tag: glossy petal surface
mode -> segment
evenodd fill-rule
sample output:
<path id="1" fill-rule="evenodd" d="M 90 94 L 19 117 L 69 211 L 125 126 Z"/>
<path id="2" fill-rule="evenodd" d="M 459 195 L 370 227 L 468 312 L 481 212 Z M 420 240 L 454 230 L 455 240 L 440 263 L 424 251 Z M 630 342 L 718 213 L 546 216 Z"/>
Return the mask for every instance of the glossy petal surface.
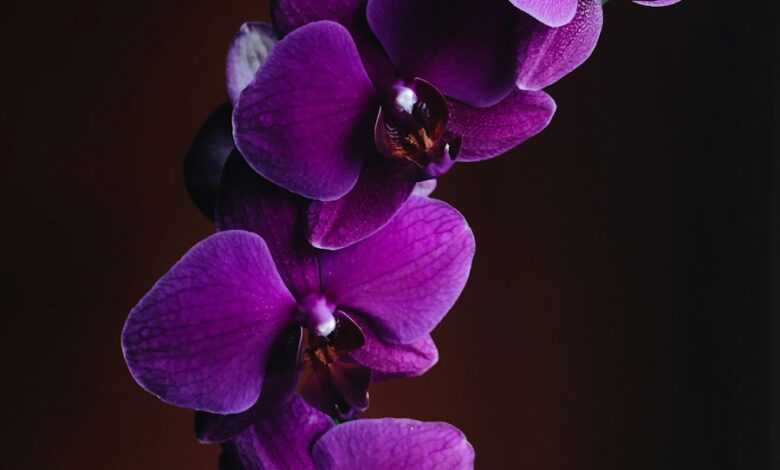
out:
<path id="1" fill-rule="evenodd" d="M 227 92 L 231 102 L 235 106 L 241 92 L 254 78 L 256 73 L 266 60 L 271 50 L 277 41 L 273 28 L 270 24 L 262 22 L 246 22 L 240 28 L 238 32 L 234 37 L 229 48 L 226 61 L 226 82 Z"/>
<path id="2" fill-rule="evenodd" d="M 195 412 L 195 433 L 198 440 L 203 443 L 217 443 L 226 441 L 233 438 L 247 428 L 265 417 L 275 413 L 277 408 L 284 405 L 295 391 L 299 374 L 296 370 L 301 333 L 300 327 L 293 326 L 280 337 L 271 354 L 266 368 L 262 392 L 257 402 L 250 408 L 242 413 L 232 414 L 217 414 L 202 412 Z"/>
<path id="3" fill-rule="evenodd" d="M 316 255 L 306 242 L 304 215 L 308 202 L 274 185 L 253 171 L 240 155 L 233 155 L 229 160 L 225 167 L 217 209 L 216 223 L 219 230 L 231 230 L 236 229 L 249 231 L 259 234 L 267 243 L 281 277 L 294 295 L 299 298 L 310 292 L 318 290 L 320 283 Z"/>
<path id="4" fill-rule="evenodd" d="M 550 123 L 556 109 L 555 101 L 544 92 L 527 92 L 516 90 L 501 102 L 489 108 L 476 108 L 454 101 L 450 102 L 451 110 L 450 131 L 462 137 L 462 144 L 458 161 L 475 161 L 488 159 L 500 155 L 539 133 Z"/>
<path id="5" fill-rule="evenodd" d="M 243 91 L 233 114 L 235 144 L 253 169 L 277 185 L 309 199 L 332 200 L 340 198 L 354 187 L 366 155 L 370 150 L 370 119 L 376 111 L 374 89 L 364 69 L 356 47 L 348 31 L 337 23 L 324 21 L 309 24 L 294 31 L 277 44 L 253 82 Z"/>
<path id="6" fill-rule="evenodd" d="M 233 441 L 234 449 L 237 458 L 244 466 L 243 470 L 257 470 L 284 469 L 307 470 L 316 468 L 311 456 L 311 449 L 315 441 L 333 426 L 333 422 L 329 417 L 310 406 L 299 396 L 293 395 L 286 404 L 275 409 L 273 413 L 265 416 L 236 437 Z"/>
<path id="7" fill-rule="evenodd" d="M 313 455 L 317 470 L 361 470 L 365 469 L 382 470 L 407 469 L 424 470 L 465 470 L 473 468 L 474 450 L 461 431 L 449 424 L 440 422 L 423 422 L 407 419 L 384 418 L 359 420 L 344 423 L 333 428 L 321 437 L 314 446 Z"/>
<path id="8" fill-rule="evenodd" d="M 223 414 L 242 412 L 255 403 L 261 391 L 266 360 L 275 339 L 291 320 L 294 301 L 278 274 L 264 241 L 258 236 L 249 232 L 231 231 L 213 235 L 195 246 L 165 274 L 130 312 L 122 334 L 122 346 L 130 372 L 140 385 L 166 402 L 177 406 Z"/>
<path id="9" fill-rule="evenodd" d="M 577 5 L 577 0 L 508 0 L 515 6 L 546 25 L 552 27 L 558 27 L 570 22 L 574 17 Z"/>
<path id="10" fill-rule="evenodd" d="M 361 240 L 374 233 L 386 224 L 408 198 L 415 186 L 414 171 L 409 164 L 391 161 L 377 156 L 373 161 L 367 162 L 355 187 L 346 195 L 338 200 L 326 202 L 315 201 L 310 206 L 308 212 L 308 237 L 311 244 L 316 247 L 330 250 L 343 248 Z"/>
<path id="11" fill-rule="evenodd" d="M 490 0 L 479 4 L 441 0 L 369 0 L 367 10 L 369 25 L 393 62 L 405 77 L 420 77 L 432 83 L 446 95 L 478 107 L 493 105 L 509 94 L 514 86 L 517 47 L 516 20 L 525 15 L 505 0 Z"/>
<path id="12" fill-rule="evenodd" d="M 350 357 L 363 366 L 372 370 L 372 380 L 379 380 L 397 377 L 413 377 L 421 375 L 431 368 L 438 360 L 438 351 L 432 338 L 428 335 L 410 344 L 393 344 L 382 341 L 373 331 L 371 326 L 354 314 L 353 319 L 359 324 L 364 335 L 365 343 L 362 347 L 350 353 Z"/>
<path id="13" fill-rule="evenodd" d="M 420 339 L 429 333 L 450 309 L 460 294 L 468 277 L 474 252 L 474 237 L 463 216 L 446 203 L 429 198 L 411 197 L 391 221 L 371 237 L 342 250 L 325 253 L 321 256 L 321 269 L 324 291 L 335 303 L 352 312 L 361 314 L 372 322 L 378 336 L 390 343 L 410 343 Z"/>
<path id="14" fill-rule="evenodd" d="M 198 132 L 184 160 L 184 171 L 185 185 L 194 203 L 209 220 L 213 220 L 216 201 L 222 170 L 230 153 L 234 150 L 231 121 L 232 107 L 226 102 L 209 115 L 206 121 Z"/>
<path id="15" fill-rule="evenodd" d="M 603 20 L 602 8 L 600 0 L 579 0 L 576 14 L 573 20 L 560 28 L 552 28 L 531 20 L 522 21 L 518 25 L 521 46 L 517 54 L 517 86 L 524 90 L 539 90 L 555 82 L 582 64 L 592 53 L 600 36 Z"/>

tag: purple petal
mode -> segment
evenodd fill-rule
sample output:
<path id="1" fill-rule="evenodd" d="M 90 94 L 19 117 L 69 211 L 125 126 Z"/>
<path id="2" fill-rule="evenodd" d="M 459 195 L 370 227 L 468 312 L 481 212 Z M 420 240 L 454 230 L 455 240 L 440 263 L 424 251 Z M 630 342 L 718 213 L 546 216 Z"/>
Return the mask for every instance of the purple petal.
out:
<path id="1" fill-rule="evenodd" d="M 217 414 L 202 412 L 195 412 L 195 433 L 199 441 L 203 443 L 214 443 L 223 442 L 231 439 L 251 425 L 266 416 L 275 412 L 277 408 L 285 403 L 295 391 L 299 375 L 297 368 L 298 355 L 301 338 L 301 327 L 294 326 L 282 335 L 277 345 L 275 345 L 268 360 L 262 392 L 256 403 L 246 411 L 236 414 Z"/>
<path id="2" fill-rule="evenodd" d="M 353 470 L 366 469 L 385 470 L 411 468 L 418 470 L 465 470 L 473 468 L 474 458 L 474 450 L 462 432 L 450 424 L 439 422 L 423 422 L 407 419 L 385 418 L 352 421 L 336 426 L 322 436 L 314 446 L 312 454 L 318 470 Z"/>
<path id="3" fill-rule="evenodd" d="M 221 105 L 209 115 L 206 121 L 198 132 L 184 160 L 184 169 L 185 185 L 194 203 L 209 220 L 213 220 L 218 189 L 223 168 L 229 155 L 234 149 L 231 121 L 232 107 L 226 103 Z"/>
<path id="4" fill-rule="evenodd" d="M 300 27 L 313 22 L 324 20 L 330 20 L 341 24 L 351 31 L 364 22 L 365 0 L 277 0 L 272 3 L 272 16 L 275 27 L 280 34 L 285 35 Z"/>
<path id="5" fill-rule="evenodd" d="M 530 20 L 522 22 L 520 26 L 521 46 L 517 55 L 517 87 L 526 90 L 539 90 L 555 82 L 582 64 L 592 53 L 600 36 L 603 20 L 601 0 L 579 0 L 577 12 L 573 20 L 560 28 L 552 28 Z"/>
<path id="6" fill-rule="evenodd" d="M 266 60 L 277 40 L 272 26 L 264 22 L 245 22 L 233 39 L 228 51 L 226 63 L 226 78 L 227 92 L 232 104 L 236 104 L 241 92 L 254 78 L 256 73 Z"/>
<path id="7" fill-rule="evenodd" d="M 308 215 L 308 237 L 311 244 L 318 248 L 333 250 L 343 248 L 368 237 L 386 224 L 408 198 L 415 186 L 414 170 L 403 164 L 383 158 L 378 158 L 366 164 L 356 185 L 347 195 L 335 201 L 325 202 L 313 201 L 309 208 Z"/>
<path id="8" fill-rule="evenodd" d="M 575 14 L 577 6 L 577 0 L 508 0 L 514 5 L 534 18 L 548 26 L 553 27 L 558 27 L 570 22 Z"/>
<path id="9" fill-rule="evenodd" d="M 495 157 L 513 148 L 542 131 L 550 122 L 556 109 L 554 100 L 543 91 L 535 92 L 525 92 L 517 90 L 500 102 L 490 108 L 476 108 L 454 101 L 450 102 L 451 110 L 450 131 L 462 137 L 462 144 L 458 161 L 477 161 Z"/>
<path id="10" fill-rule="evenodd" d="M 355 45 L 346 29 L 334 22 L 322 21 L 307 25 L 294 31 L 277 44 L 253 82 L 243 91 L 234 111 L 233 120 L 236 145 L 253 169 L 277 185 L 310 199 L 327 200 L 338 199 L 351 190 L 357 180 L 363 161 L 370 150 L 370 121 L 376 112 L 374 88 L 365 71 Z"/>
<path id="11" fill-rule="evenodd" d="M 337 22 L 349 30 L 358 48 L 367 72 L 375 85 L 385 85 L 395 80 L 395 70 L 383 49 L 376 39 L 368 26 L 365 14 L 366 0 L 277 0 L 272 3 L 272 15 L 276 29 L 281 34 L 286 34 L 302 26 L 316 21 L 327 20 Z"/>
<path id="12" fill-rule="evenodd" d="M 236 229 L 249 231 L 259 234 L 266 242 L 282 278 L 293 294 L 298 298 L 302 298 L 305 294 L 319 289 L 320 282 L 316 255 L 305 239 L 305 221 L 304 217 L 307 201 L 272 184 L 253 171 L 241 156 L 236 154 L 230 157 L 225 167 L 217 208 L 216 223 L 219 230 L 231 230 Z"/>
<path id="13" fill-rule="evenodd" d="M 333 302 L 370 320 L 378 336 L 387 342 L 408 344 L 422 338 L 434 328 L 456 301 L 467 280 L 475 248 L 473 235 L 463 216 L 446 203 L 429 198 L 411 197 L 391 221 L 371 237 L 342 250 L 322 254 L 320 263 L 324 292 Z"/>
<path id="14" fill-rule="evenodd" d="M 231 231 L 216 234 L 197 244 L 166 273 L 130 312 L 122 334 L 122 345 L 126 361 L 132 375 L 141 386 L 164 401 L 173 405 L 221 414 L 242 412 L 255 403 L 260 393 L 268 354 L 275 340 L 293 318 L 295 302 L 279 276 L 264 241 L 258 236 L 249 232 Z"/>
<path id="15" fill-rule="evenodd" d="M 253 426 L 245 430 L 232 441 L 235 454 L 246 470 L 288 469 L 307 470 L 315 468 L 311 455 L 311 449 L 315 441 L 333 426 L 333 422 L 329 417 L 310 406 L 300 396 L 294 395 L 285 405 L 277 408 L 270 414 L 257 421 Z"/>
<path id="16" fill-rule="evenodd" d="M 438 351 L 432 338 L 428 335 L 410 344 L 403 345 L 386 343 L 374 334 L 372 327 L 360 319 L 358 315 L 353 315 L 353 319 L 361 327 L 366 343 L 360 348 L 352 352 L 348 355 L 359 364 L 372 370 L 372 381 L 398 377 L 413 377 L 422 375 L 438 362 Z"/>
<path id="17" fill-rule="evenodd" d="M 493 105 L 509 94 L 514 87 L 517 48 L 516 22 L 525 15 L 505 0 L 482 2 L 477 6 L 471 2 L 456 2 L 441 0 L 369 0 L 367 10 L 369 25 L 393 62 L 405 77 L 419 77 L 431 82 L 446 95 L 478 107 Z"/>
<path id="18" fill-rule="evenodd" d="M 682 0 L 634 0 L 634 3 L 645 6 L 654 7 L 658 7 L 669 6 L 680 2 Z"/>

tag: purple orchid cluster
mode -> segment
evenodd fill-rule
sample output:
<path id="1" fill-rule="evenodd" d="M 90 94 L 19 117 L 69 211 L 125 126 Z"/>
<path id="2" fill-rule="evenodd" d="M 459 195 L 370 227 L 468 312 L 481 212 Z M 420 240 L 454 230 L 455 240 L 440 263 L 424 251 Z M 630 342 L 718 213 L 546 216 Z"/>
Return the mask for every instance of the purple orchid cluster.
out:
<path id="1" fill-rule="evenodd" d="M 228 101 L 208 117 L 185 160 L 186 185 L 196 205 L 214 222 L 217 232 L 194 246 L 161 278 L 131 311 L 122 332 L 122 348 L 130 372 L 139 385 L 168 404 L 195 410 L 195 433 L 201 442 L 222 444 L 221 469 L 472 469 L 475 452 L 461 431 L 447 423 L 399 419 L 357 419 L 368 408 L 371 382 L 422 375 L 439 360 L 431 334 L 457 300 L 468 278 L 475 249 L 474 235 L 463 216 L 448 204 L 430 197 L 437 180 L 455 164 L 494 158 L 544 130 L 557 108 L 544 89 L 583 63 L 594 49 L 602 27 L 602 0 L 488 0 L 481 2 L 430 0 L 275 0 L 272 7 L 273 24 L 249 21 L 240 28 L 229 48 L 226 68 Z M 656 7 L 676 2 L 668 0 L 635 2 Z"/>

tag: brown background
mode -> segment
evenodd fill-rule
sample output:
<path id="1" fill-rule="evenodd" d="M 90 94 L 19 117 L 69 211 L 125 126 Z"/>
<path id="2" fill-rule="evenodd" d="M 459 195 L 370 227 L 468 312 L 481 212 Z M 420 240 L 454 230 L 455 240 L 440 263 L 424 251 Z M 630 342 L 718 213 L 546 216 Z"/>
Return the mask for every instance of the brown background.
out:
<path id="1" fill-rule="evenodd" d="M 457 306 L 435 332 L 442 360 L 426 377 L 373 387 L 370 415 L 451 421 L 465 431 L 477 450 L 479 469 L 769 468 L 770 343 L 768 230 L 773 162 L 770 151 L 776 19 L 762 2 L 689 0 L 671 9 L 648 9 L 615 0 L 606 5 L 606 23 L 599 49 L 585 66 L 550 89 L 560 108 L 547 131 L 510 154 L 486 163 L 459 166 L 440 183 L 437 195 L 461 209 L 475 230 L 479 244 L 471 280 Z M 190 412 L 165 406 L 132 383 L 119 350 L 119 332 L 129 309 L 165 270 L 212 227 L 190 204 L 180 173 L 181 158 L 206 114 L 223 100 L 223 59 L 229 39 L 243 20 L 269 18 L 265 3 L 235 0 L 226 2 L 32 2 L 4 7 L 0 40 L 2 59 L 0 118 L 4 194 L 2 356 L 3 468 L 215 469 L 216 448 L 198 445 L 192 436 Z"/>

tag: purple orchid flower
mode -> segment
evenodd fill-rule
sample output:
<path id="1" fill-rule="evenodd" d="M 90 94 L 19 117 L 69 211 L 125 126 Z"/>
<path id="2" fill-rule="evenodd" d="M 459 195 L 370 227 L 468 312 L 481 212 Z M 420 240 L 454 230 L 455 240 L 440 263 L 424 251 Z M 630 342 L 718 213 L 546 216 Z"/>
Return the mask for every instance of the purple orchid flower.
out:
<path id="1" fill-rule="evenodd" d="M 448 204 L 425 197 L 412 197 L 385 228 L 347 249 L 331 252 L 312 249 L 302 237 L 301 199 L 269 184 L 254 173 L 237 153 L 225 167 L 216 215 L 220 232 L 197 244 L 171 268 L 130 312 L 122 334 L 122 347 L 131 374 L 141 386 L 169 404 L 217 414 L 240 414 L 254 406 L 267 407 L 260 394 L 285 396 L 285 391 L 266 390 L 266 373 L 283 383 L 299 383 L 302 393 L 317 406 L 337 416 L 351 417 L 351 410 L 363 410 L 367 404 L 366 386 L 373 373 L 381 377 L 419 375 L 436 361 L 436 351 L 430 333 L 456 301 L 467 280 L 474 251 L 474 238 L 464 218 Z M 291 364 L 283 373 L 270 374 L 273 364 Z M 287 361 L 273 359 L 288 350 Z"/>
<path id="2" fill-rule="evenodd" d="M 600 5 L 596 1 L 579 15 L 588 21 L 567 32 L 546 27 L 507 2 L 510 14 L 546 33 L 529 33 L 528 38 L 547 38 L 538 43 L 521 38 L 494 37 L 486 44 L 478 34 L 462 36 L 463 43 L 426 44 L 436 38 L 417 38 L 405 23 L 421 21 L 420 11 L 437 12 L 435 2 L 414 3 L 419 10 L 411 17 L 402 10 L 383 12 L 378 8 L 392 9 L 407 2 L 392 3 L 351 1 L 319 2 L 276 1 L 273 13 L 276 33 L 286 35 L 273 48 L 265 63 L 235 101 L 233 120 L 235 145 L 255 170 L 274 183 L 313 201 L 308 210 L 307 238 L 315 247 L 327 249 L 343 248 L 373 233 L 388 221 L 409 196 L 418 181 L 437 177 L 449 170 L 455 161 L 476 161 L 495 157 L 540 132 L 549 123 L 556 106 L 546 92 L 518 90 L 518 61 L 530 71 L 534 63 L 553 75 L 535 83 L 537 91 L 585 58 L 580 51 L 590 52 L 600 29 Z M 418 41 L 411 48 L 425 59 L 416 66 L 395 53 L 404 50 L 404 40 Z M 503 73 L 500 93 L 478 83 L 478 78 L 496 74 L 499 68 Z M 497 16 L 483 17 L 488 22 L 479 32 L 493 31 L 492 21 L 507 13 L 502 10 L 488 9 Z M 228 61 L 228 77 L 247 67 L 239 62 Z M 464 10 L 451 2 L 441 11 Z M 420 30 L 432 31 L 426 22 Z M 371 17 L 386 18 L 379 24 Z M 470 51 L 471 57 L 463 57 L 462 51 Z M 446 33 L 451 40 L 460 36 Z M 469 90 L 470 97 L 457 89 Z"/>
<path id="3" fill-rule="evenodd" d="M 428 470 L 465 470 L 473 468 L 474 450 L 461 431 L 451 425 L 441 422 L 423 422 L 407 419 L 361 419 L 337 425 L 327 416 L 310 406 L 299 397 L 293 396 L 285 404 L 276 408 L 274 412 L 255 422 L 223 447 L 220 463 L 220 470 L 264 470 L 285 469 L 308 470 L 395 470 L 401 468 Z"/>
<path id="4" fill-rule="evenodd" d="M 214 221 L 214 212 L 222 171 L 228 157 L 235 148 L 233 141 L 231 120 L 233 108 L 231 103 L 237 101 L 241 91 L 250 83 L 258 69 L 262 66 L 271 50 L 278 40 L 272 26 L 263 22 L 247 22 L 242 25 L 232 42 L 227 55 L 226 89 L 231 102 L 223 104 L 210 114 L 196 136 L 184 160 L 185 185 L 195 204 L 207 218 Z M 412 194 L 426 196 L 436 188 L 436 179 L 431 179 L 417 183 Z"/>

